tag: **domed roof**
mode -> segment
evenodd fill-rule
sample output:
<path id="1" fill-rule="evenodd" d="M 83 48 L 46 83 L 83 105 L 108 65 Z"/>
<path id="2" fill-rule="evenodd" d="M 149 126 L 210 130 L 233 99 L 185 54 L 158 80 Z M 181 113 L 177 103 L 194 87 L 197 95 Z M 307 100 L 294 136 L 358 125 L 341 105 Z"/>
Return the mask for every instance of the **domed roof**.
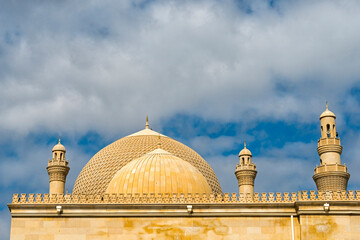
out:
<path id="1" fill-rule="evenodd" d="M 212 191 L 204 176 L 193 166 L 189 163 L 159 148 L 139 158 L 133 160 L 118 171 L 111 180 L 105 192 L 110 194 L 115 193 L 131 194 L 138 193 L 170 193 L 182 193 L 186 194 L 191 193 L 205 193 L 210 194 Z"/>
<path id="2" fill-rule="evenodd" d="M 239 156 L 245 155 L 249 155 L 252 156 L 252 154 L 250 150 L 246 148 L 246 141 L 244 144 L 244 148 L 240 151 Z"/>
<path id="3" fill-rule="evenodd" d="M 61 143 L 60 137 L 59 140 L 58 144 L 57 144 L 53 147 L 52 151 L 62 151 L 66 152 L 66 149 L 65 148 Z"/>
<path id="4" fill-rule="evenodd" d="M 175 140 L 150 129 L 149 130 L 148 123 L 145 129 L 120 139 L 112 143 L 101 150 L 92 157 L 82 170 L 76 180 L 73 190 L 73 194 L 101 194 L 105 192 L 110 182 L 118 171 L 131 161 L 144 155 L 158 148 L 160 142 L 162 149 L 188 162 L 197 169 L 198 169 L 205 178 L 214 193 L 222 193 L 221 187 L 213 170 L 203 158 L 193 150 L 185 145 Z"/>
<path id="5" fill-rule="evenodd" d="M 335 114 L 328 109 L 328 105 L 326 102 L 326 110 L 320 115 L 320 119 L 322 119 L 324 117 L 332 117 L 336 118 Z"/>

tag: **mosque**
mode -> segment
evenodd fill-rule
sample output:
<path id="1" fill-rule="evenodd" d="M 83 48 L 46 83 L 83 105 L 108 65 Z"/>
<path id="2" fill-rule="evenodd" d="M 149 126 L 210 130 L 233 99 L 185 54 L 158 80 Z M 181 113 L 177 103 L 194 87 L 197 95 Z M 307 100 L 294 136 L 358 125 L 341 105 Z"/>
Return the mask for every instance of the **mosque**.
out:
<path id="1" fill-rule="evenodd" d="M 347 191 L 347 185 L 350 175 L 346 166 L 341 161 L 342 146 L 336 130 L 335 115 L 326 105 L 326 109 L 320 116 L 321 137 L 318 141 L 319 166 L 315 166 L 313 178 L 317 187 L 317 191 L 303 191 L 288 193 L 254 193 L 254 185 L 257 172 L 257 167 L 252 158 L 252 153 L 246 146 L 240 151 L 238 164 L 234 158 L 234 169 L 239 188 L 239 193 L 223 193 L 216 175 L 208 163 L 194 150 L 175 140 L 150 129 L 147 120 L 145 129 L 115 141 L 95 154 L 84 167 L 78 176 L 71 194 L 65 192 L 65 183 L 71 164 L 65 157 L 66 150 L 60 141 L 52 150 L 52 159 L 48 160 L 47 170 L 49 177 L 49 193 L 41 194 L 14 194 L 12 200 L 8 206 L 11 213 L 11 240 L 29 239 L 77 239 L 81 240 L 100 239 L 240 239 L 289 240 L 343 239 L 352 240 L 360 239 L 360 191 Z"/>

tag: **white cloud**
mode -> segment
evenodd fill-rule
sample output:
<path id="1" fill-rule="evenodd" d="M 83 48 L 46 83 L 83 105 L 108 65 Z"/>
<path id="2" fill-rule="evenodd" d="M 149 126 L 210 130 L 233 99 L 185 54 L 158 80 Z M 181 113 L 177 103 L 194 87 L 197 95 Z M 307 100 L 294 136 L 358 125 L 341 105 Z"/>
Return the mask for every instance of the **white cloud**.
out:
<path id="1" fill-rule="evenodd" d="M 24 133 L 40 127 L 52 131 L 85 132 L 89 129 L 96 129 L 101 132 L 112 132 L 114 128 L 124 131 L 137 128 L 147 113 L 151 115 L 154 121 L 181 112 L 200 115 L 208 119 L 253 121 L 266 118 L 311 121 L 323 108 L 325 98 L 341 113 L 339 106 L 351 86 L 355 84 L 360 74 L 359 39 L 360 17 L 357 13 L 360 5 L 357 1 L 347 1 L 347 5 L 332 1 L 279 3 L 275 9 L 265 7 L 264 2 L 258 1 L 253 5 L 254 14 L 246 14 L 238 9 L 233 2 L 222 3 L 217 1 L 197 2 L 152 2 L 142 9 L 109 1 L 95 4 L 76 4 L 70 3 L 27 6 L 29 12 L 20 17 L 20 11 L 10 7 L 9 13 L 4 13 L 11 21 L 0 29 L 0 33 L 9 35 L 12 43 L 1 42 L 2 56 L 0 67 L 3 71 L 0 84 L 1 116 L 0 123 L 3 128 Z M 277 82 L 286 87 L 281 94 L 277 89 Z"/>

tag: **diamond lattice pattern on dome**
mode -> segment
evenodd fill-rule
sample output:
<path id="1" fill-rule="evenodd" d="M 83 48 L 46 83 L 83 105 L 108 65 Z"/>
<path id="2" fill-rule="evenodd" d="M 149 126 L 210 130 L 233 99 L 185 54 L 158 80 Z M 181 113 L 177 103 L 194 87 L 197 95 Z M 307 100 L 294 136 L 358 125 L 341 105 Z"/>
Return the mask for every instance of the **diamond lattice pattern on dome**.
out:
<path id="1" fill-rule="evenodd" d="M 185 145 L 169 137 L 162 135 L 149 129 L 145 129 L 136 133 L 120 139 L 107 146 L 94 155 L 81 171 L 75 183 L 73 190 L 73 194 L 104 194 L 111 180 L 118 171 L 128 163 L 134 159 L 142 156 L 158 148 L 161 143 L 161 148 L 182 159 L 188 162 L 199 170 L 206 179 L 209 185 L 214 193 L 222 193 L 221 187 L 213 170 L 203 158 L 193 150 Z"/>

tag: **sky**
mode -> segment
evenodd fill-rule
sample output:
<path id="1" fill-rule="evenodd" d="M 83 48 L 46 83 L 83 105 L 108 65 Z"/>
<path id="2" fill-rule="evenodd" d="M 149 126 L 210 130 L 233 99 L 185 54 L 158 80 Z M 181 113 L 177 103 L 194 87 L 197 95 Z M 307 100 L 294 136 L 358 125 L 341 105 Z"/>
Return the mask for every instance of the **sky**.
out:
<path id="1" fill-rule="evenodd" d="M 360 189 L 360 147 L 360 2 L 356 0 L 311 0 L 195 1 L 144 1 L 140 0 L 40 1 L 0 0 L 0 192 L 0 239 L 9 239 L 10 215 L 6 204 L 11 202 L 12 193 L 48 193 L 47 162 L 59 135 L 66 148 L 71 170 L 68 175 L 66 187 L 70 192 L 81 169 L 97 151 L 116 140 L 144 128 L 146 115 L 149 115 L 150 127 L 189 146 L 199 153 L 213 168 L 224 192 L 238 192 L 237 181 L 234 174 L 239 152 L 246 141 L 258 170 L 255 185 L 255 192 L 292 192 L 317 189 L 312 179 L 314 167 L 320 162 L 316 149 L 320 133 L 319 117 L 328 101 L 330 110 L 336 114 L 337 127 L 343 148 L 342 161 L 347 165 L 351 175 L 348 190 Z"/>

